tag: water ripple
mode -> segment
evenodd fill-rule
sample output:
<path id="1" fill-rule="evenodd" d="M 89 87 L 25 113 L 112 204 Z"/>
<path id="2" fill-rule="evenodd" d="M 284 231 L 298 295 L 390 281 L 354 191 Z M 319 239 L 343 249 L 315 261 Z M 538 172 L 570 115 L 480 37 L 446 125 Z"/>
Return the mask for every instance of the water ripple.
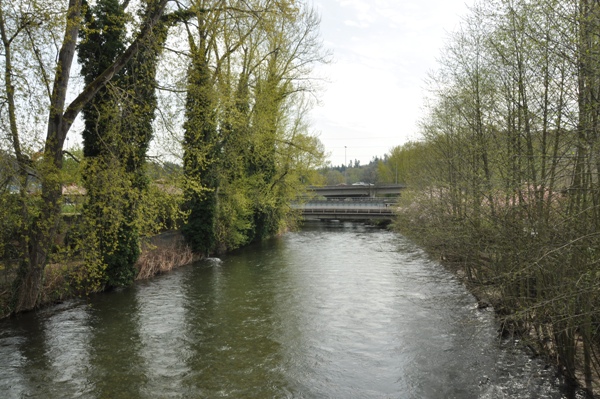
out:
<path id="1" fill-rule="evenodd" d="M 125 290 L 84 301 L 75 301 L 0 323 L 0 391 L 6 398 L 102 398 L 545 398 L 563 398 L 555 372 L 511 341 L 499 341 L 492 312 L 478 310 L 474 299 L 455 278 L 406 239 L 391 232 L 349 223 L 311 225 L 301 231 L 243 249 L 219 259 L 211 258 Z"/>

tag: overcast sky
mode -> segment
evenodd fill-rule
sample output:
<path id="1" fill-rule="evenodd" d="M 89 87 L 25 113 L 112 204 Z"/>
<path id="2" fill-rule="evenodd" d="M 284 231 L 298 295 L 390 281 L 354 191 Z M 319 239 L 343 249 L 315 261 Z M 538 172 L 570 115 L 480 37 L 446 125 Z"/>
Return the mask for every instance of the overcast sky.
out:
<path id="1" fill-rule="evenodd" d="M 313 128 L 325 146 L 333 165 L 343 164 L 345 159 L 350 160 L 358 159 L 363 164 L 367 163 L 375 156 L 382 156 L 393 147 L 418 138 L 417 123 L 421 115 L 427 71 L 435 69 L 436 61 L 449 33 L 457 29 L 460 21 L 468 12 L 467 6 L 474 3 L 469 0 L 312 0 L 321 16 L 321 34 L 325 47 L 333 52 L 333 63 L 318 68 L 316 72 L 328 78 L 320 97 L 322 105 L 315 108 L 312 114 Z"/>

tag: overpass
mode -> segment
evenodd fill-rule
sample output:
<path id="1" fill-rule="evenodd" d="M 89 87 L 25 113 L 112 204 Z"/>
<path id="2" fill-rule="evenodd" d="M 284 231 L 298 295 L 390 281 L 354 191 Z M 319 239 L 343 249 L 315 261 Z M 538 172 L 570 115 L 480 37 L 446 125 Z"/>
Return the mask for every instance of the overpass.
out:
<path id="1" fill-rule="evenodd" d="M 294 208 L 302 210 L 302 217 L 306 220 L 392 220 L 394 215 L 393 201 L 382 198 L 374 199 L 357 199 L 335 200 L 312 200 L 302 204 L 298 203 L 292 205 Z"/>
<path id="2" fill-rule="evenodd" d="M 342 185 L 330 186 L 310 186 L 309 191 L 326 198 L 346 198 L 369 197 L 373 198 L 385 195 L 399 196 L 401 191 L 407 186 L 400 184 L 395 184 L 375 185 L 363 183 L 365 184 Z"/>

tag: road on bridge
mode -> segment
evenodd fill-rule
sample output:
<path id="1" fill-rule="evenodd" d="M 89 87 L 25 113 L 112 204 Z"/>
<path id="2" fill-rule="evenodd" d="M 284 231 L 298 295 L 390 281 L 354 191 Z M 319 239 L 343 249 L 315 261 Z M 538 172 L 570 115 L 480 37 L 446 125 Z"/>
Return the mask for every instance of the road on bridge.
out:
<path id="1" fill-rule="evenodd" d="M 363 184 L 355 185 L 320 186 L 314 186 L 310 187 L 310 191 L 314 192 L 316 195 L 328 198 L 368 197 L 372 198 L 377 196 L 390 195 L 399 196 L 402 190 L 406 188 L 406 186 L 402 184 L 389 184 L 383 185 Z"/>

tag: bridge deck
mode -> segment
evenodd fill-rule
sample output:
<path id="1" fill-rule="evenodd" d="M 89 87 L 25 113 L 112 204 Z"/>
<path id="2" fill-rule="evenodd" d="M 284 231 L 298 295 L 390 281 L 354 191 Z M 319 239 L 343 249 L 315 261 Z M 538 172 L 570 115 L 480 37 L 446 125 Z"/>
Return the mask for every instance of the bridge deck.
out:
<path id="1" fill-rule="evenodd" d="M 392 205 L 389 201 L 378 199 L 379 200 L 361 201 L 311 201 L 301 205 L 297 204 L 295 207 L 302 210 L 302 214 L 305 219 L 325 219 L 352 220 L 389 219 L 393 219 L 394 211 Z"/>
<path id="2" fill-rule="evenodd" d="M 348 185 L 311 187 L 309 190 L 320 196 L 331 198 L 358 197 L 375 197 L 385 195 L 392 195 L 399 196 L 401 191 L 405 188 L 405 185 L 401 184 L 372 185 L 368 184 L 362 185 Z"/>

